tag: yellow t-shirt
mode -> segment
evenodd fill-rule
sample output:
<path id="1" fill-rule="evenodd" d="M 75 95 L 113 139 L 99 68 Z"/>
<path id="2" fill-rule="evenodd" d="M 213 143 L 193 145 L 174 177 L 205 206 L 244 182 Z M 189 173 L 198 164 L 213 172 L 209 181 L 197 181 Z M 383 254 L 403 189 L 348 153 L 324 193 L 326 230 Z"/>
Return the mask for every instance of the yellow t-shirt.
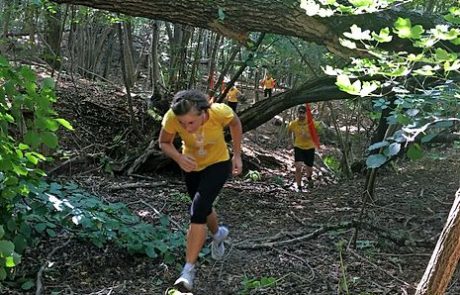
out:
<path id="1" fill-rule="evenodd" d="M 306 120 L 299 121 L 299 119 L 290 122 L 288 128 L 289 131 L 294 133 L 294 146 L 303 149 L 310 149 L 315 147 L 312 139 L 310 133 L 307 122 Z"/>
<path id="2" fill-rule="evenodd" d="M 193 134 L 188 132 L 184 129 L 171 109 L 167 112 L 163 118 L 162 125 L 165 131 L 171 134 L 179 134 L 182 140 L 182 153 L 195 159 L 197 163 L 197 167 L 195 171 L 199 171 L 213 164 L 224 161 L 229 159 L 229 154 L 224 137 L 224 127 L 230 123 L 234 116 L 233 110 L 225 104 L 217 103 L 213 103 L 208 110 L 209 118 L 200 128 L 197 132 Z"/>
<path id="3" fill-rule="evenodd" d="M 238 89 L 236 87 L 232 87 L 228 92 L 226 97 L 228 102 L 238 102 L 238 94 L 240 93 Z"/>
<path id="4" fill-rule="evenodd" d="M 272 89 L 274 84 L 274 79 L 272 78 L 267 78 L 269 79 L 264 79 L 263 81 L 263 85 L 264 89 Z"/>

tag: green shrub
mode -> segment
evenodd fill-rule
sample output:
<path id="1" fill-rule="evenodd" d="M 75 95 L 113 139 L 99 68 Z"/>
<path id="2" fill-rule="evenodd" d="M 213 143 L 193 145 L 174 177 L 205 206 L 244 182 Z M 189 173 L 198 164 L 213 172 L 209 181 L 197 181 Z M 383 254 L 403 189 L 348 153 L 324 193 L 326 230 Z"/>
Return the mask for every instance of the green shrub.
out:
<path id="1" fill-rule="evenodd" d="M 45 78 L 39 84 L 35 73 L 28 67 L 13 68 L 4 57 L 0 56 L 0 280 L 6 279 L 7 275 L 20 261 L 20 255 L 30 241 L 30 235 L 31 229 L 25 221 L 22 213 L 17 211 L 17 205 L 23 202 L 29 196 L 29 188 L 38 182 L 46 174 L 38 168 L 40 163 L 46 160 L 45 156 L 40 153 L 40 148 L 45 146 L 51 149 L 57 148 L 58 140 L 55 133 L 61 125 L 69 129 L 73 129 L 66 120 L 56 117 L 56 112 L 51 108 L 56 99 L 53 79 Z"/>

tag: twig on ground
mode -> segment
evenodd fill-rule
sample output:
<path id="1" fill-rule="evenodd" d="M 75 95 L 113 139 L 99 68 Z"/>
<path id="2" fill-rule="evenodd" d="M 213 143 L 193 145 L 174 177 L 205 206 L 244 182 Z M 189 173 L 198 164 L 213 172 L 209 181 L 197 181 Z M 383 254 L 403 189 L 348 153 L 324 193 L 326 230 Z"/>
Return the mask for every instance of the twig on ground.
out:
<path id="1" fill-rule="evenodd" d="M 307 226 L 307 224 L 306 224 L 298 217 L 297 217 L 293 211 L 290 211 L 290 214 L 287 214 L 289 218 L 290 217 L 292 218 L 303 226 Z"/>
<path id="2" fill-rule="evenodd" d="M 349 248 L 348 250 L 347 248 L 347 252 L 351 254 L 362 261 L 366 262 L 373 267 L 378 270 L 384 273 L 393 279 L 407 286 L 410 286 L 410 284 L 401 279 L 397 277 L 396 277 L 387 271 L 383 269 L 374 263 L 364 257 L 363 257 L 353 250 L 354 249 Z"/>
<path id="3" fill-rule="evenodd" d="M 43 289 L 42 276 L 47 266 L 51 259 L 51 258 L 57 251 L 66 246 L 71 242 L 72 238 L 71 236 L 65 243 L 61 245 L 56 247 L 48 254 L 46 259 L 45 261 L 40 268 L 37 274 L 36 285 L 36 290 L 35 295 L 40 295 L 43 293 Z"/>
<path id="4" fill-rule="evenodd" d="M 69 159 L 65 161 L 58 165 L 59 166 L 54 167 L 48 171 L 48 175 L 50 175 L 57 171 L 58 170 L 75 162 L 83 161 L 84 160 L 87 158 L 95 158 L 104 155 L 104 153 L 100 152 L 99 153 L 89 154 L 85 154 L 76 156 Z"/>
<path id="5" fill-rule="evenodd" d="M 299 256 L 289 252 L 286 250 L 283 251 L 283 250 L 275 248 L 272 249 L 276 251 L 279 253 L 290 256 L 299 260 L 309 269 L 311 274 L 308 278 L 310 281 L 314 279 L 315 277 L 315 273 L 313 268 L 306 260 Z"/>
<path id="6" fill-rule="evenodd" d="M 131 203 L 131 204 L 136 203 L 141 203 L 147 206 L 153 210 L 158 216 L 164 215 L 154 207 L 145 201 L 143 200 L 139 200 L 139 201 Z M 182 231 L 184 233 L 186 233 L 186 230 L 185 230 L 175 221 L 170 218 L 169 217 L 169 221 L 177 228 L 175 229 Z"/>
<path id="7" fill-rule="evenodd" d="M 129 183 L 121 185 L 115 185 L 106 187 L 106 189 L 110 190 L 111 191 L 116 191 L 126 189 L 145 188 L 153 188 L 168 184 L 165 182 L 167 181 L 160 181 L 162 182 L 150 183 Z"/>
<path id="8" fill-rule="evenodd" d="M 326 232 L 339 229 L 348 228 L 353 227 L 353 222 L 346 222 L 336 225 L 331 225 L 322 227 L 318 229 L 313 232 L 294 238 L 277 242 L 269 242 L 257 244 L 252 244 L 246 245 L 242 244 L 237 246 L 238 249 L 252 249 L 271 248 L 279 246 L 283 246 L 289 244 L 313 239 Z"/>

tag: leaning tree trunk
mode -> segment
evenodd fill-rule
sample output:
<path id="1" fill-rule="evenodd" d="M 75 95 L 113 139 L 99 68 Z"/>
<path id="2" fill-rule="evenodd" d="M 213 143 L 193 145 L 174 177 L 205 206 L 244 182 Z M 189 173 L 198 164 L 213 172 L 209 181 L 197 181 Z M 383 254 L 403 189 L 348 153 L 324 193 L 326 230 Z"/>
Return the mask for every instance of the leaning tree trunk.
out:
<path id="1" fill-rule="evenodd" d="M 346 57 L 359 54 L 359 51 L 343 47 L 339 41 L 344 31 L 348 31 L 353 24 L 376 32 L 385 27 L 392 27 L 398 17 L 410 18 L 412 23 L 421 25 L 425 27 L 433 27 L 434 18 L 428 18 L 413 12 L 389 9 L 378 13 L 373 13 L 371 18 L 368 14 L 353 16 L 322 17 L 308 16 L 305 10 L 301 8 L 299 0 L 270 1 L 260 1 L 256 2 L 249 0 L 231 0 L 227 1 L 215 0 L 197 0 L 193 1 L 183 0 L 172 1 L 168 0 L 134 0 L 130 1 L 108 0 L 52 0 L 58 3 L 68 3 L 77 4 L 124 14 L 184 24 L 209 29 L 240 42 L 248 47 L 253 46 L 248 34 L 248 32 L 263 32 L 298 37 L 310 42 L 326 46 L 329 51 L 335 54 Z M 387 47 L 391 50 L 411 50 L 408 42 L 404 40 L 398 40 L 387 44 L 381 44 L 382 48 Z"/>
<path id="2" fill-rule="evenodd" d="M 249 131 L 263 124 L 285 110 L 303 103 L 309 103 L 321 101 L 327 101 L 344 99 L 348 99 L 354 96 L 345 93 L 339 90 L 335 84 L 335 78 L 327 77 L 320 77 L 302 85 L 299 88 L 280 93 L 271 97 L 257 102 L 250 108 L 246 109 L 238 114 L 241 120 L 243 128 L 243 132 Z M 164 166 L 164 158 L 158 158 L 158 145 L 152 141 L 146 149 L 129 169 L 129 173 L 136 173 L 140 171 L 146 172 L 150 171 L 154 171 L 158 169 L 157 165 Z M 151 159 L 150 155 L 155 155 L 155 159 Z"/>
<path id="3" fill-rule="evenodd" d="M 457 190 L 455 199 L 446 223 L 442 231 L 421 281 L 419 283 L 415 295 L 443 295 L 451 279 L 460 258 L 460 189 Z"/>

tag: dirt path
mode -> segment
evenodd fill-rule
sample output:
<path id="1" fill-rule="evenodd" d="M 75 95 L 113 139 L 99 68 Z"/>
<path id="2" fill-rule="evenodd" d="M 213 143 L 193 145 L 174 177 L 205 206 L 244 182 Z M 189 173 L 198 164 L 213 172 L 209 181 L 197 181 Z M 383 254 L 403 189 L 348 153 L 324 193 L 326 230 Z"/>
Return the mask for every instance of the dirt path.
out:
<path id="1" fill-rule="evenodd" d="M 359 231 L 356 250 L 346 251 L 353 233 L 348 222 L 357 217 L 361 206 L 360 195 L 363 180 L 359 179 L 315 188 L 309 193 L 295 193 L 272 183 L 232 180 L 224 188 L 217 205 L 222 222 L 230 227 L 231 233 L 224 261 L 215 262 L 207 255 L 201 259 L 196 285 L 195 294 L 411 294 L 416 283 L 422 276 L 437 237 L 445 221 L 456 191 L 460 184 L 460 165 L 457 150 L 443 152 L 442 158 L 430 156 L 420 162 L 399 166 L 396 172 L 380 175 L 377 187 L 377 198 L 367 213 L 365 220 L 370 227 Z M 179 257 L 176 265 L 166 265 L 143 256 L 132 256 L 113 247 L 99 249 L 79 241 L 73 241 L 56 253 L 43 276 L 45 294 L 162 294 L 175 280 L 184 259 Z M 113 192 L 107 189 L 110 185 L 140 181 L 126 178 L 107 179 L 99 177 L 79 177 L 77 181 L 110 202 L 120 201 L 130 204 L 132 210 L 145 213 L 144 219 L 155 223 L 158 217 L 146 206 L 134 201 L 143 200 L 180 223 L 187 223 L 187 203 L 178 197 L 185 187 L 177 180 L 169 181 L 168 185 L 157 189 L 139 188 Z M 26 277 L 34 277 L 52 249 L 66 241 L 57 238 L 43 241 L 26 254 L 18 272 Z M 448 294 L 460 294 L 459 273 L 453 279 Z M 35 294 L 11 290 L 4 294 Z M 256 288 L 258 283 L 272 283 L 269 287 Z"/>

